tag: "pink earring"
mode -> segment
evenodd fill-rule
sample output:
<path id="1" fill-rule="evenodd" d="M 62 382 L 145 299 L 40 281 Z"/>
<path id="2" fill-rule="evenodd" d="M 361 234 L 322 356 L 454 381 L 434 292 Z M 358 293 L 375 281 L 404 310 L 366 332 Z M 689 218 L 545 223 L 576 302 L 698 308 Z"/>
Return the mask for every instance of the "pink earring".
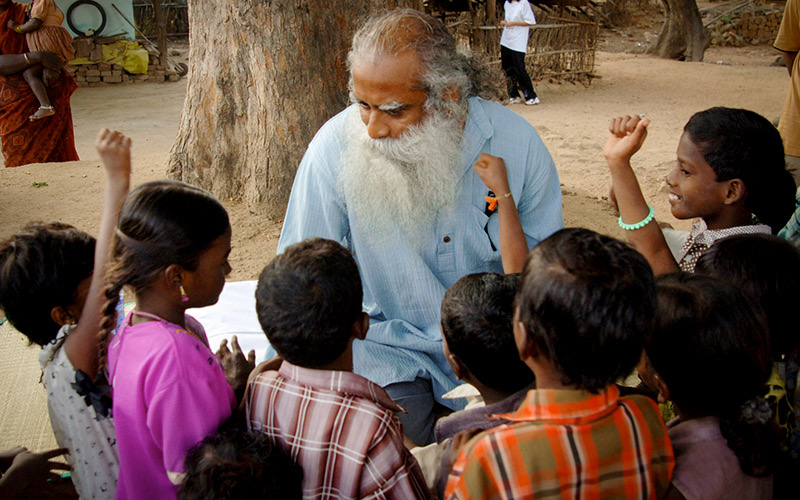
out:
<path id="1" fill-rule="evenodd" d="M 189 301 L 189 297 L 186 294 L 183 286 L 181 285 L 179 285 L 179 287 L 181 295 L 181 302 L 183 302 L 184 303 Z"/>

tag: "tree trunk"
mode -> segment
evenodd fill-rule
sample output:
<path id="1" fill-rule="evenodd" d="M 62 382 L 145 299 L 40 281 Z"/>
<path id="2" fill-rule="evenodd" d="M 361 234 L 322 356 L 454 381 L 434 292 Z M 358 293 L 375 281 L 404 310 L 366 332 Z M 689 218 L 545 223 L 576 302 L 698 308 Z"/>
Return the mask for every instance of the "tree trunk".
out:
<path id="1" fill-rule="evenodd" d="M 346 61 L 351 39 L 360 18 L 379 9 L 391 8 L 406 0 L 386 3 L 375 0 L 329 0 L 323 4 L 302 0 L 240 0 L 234 1 L 194 0 L 189 2 L 191 71 L 178 136 L 172 148 L 168 175 L 205 188 L 220 198 L 243 200 L 251 207 L 275 219 L 283 216 L 295 173 L 308 144 L 323 123 L 348 104 Z"/>
<path id="2" fill-rule="evenodd" d="M 695 0 L 662 0 L 665 10 L 665 21 L 655 43 L 648 48 L 648 53 L 658 55 L 659 57 L 689 61 L 702 62 L 705 50 L 709 43 L 710 38 L 707 30 L 704 26 Z"/>

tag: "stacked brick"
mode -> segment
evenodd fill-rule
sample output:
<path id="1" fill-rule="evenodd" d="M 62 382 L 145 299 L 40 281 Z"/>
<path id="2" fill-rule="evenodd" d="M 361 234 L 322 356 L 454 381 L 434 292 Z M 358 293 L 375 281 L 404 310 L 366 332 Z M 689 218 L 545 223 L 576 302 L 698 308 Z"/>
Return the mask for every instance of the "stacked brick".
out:
<path id="1" fill-rule="evenodd" d="M 154 82 L 160 83 L 177 81 L 182 77 L 171 67 L 166 67 L 160 64 L 157 51 L 149 53 L 149 62 L 147 74 L 128 74 L 121 65 L 111 64 L 100 61 L 102 57 L 101 44 L 110 43 L 123 38 L 118 36 L 113 37 L 79 38 L 73 40 L 76 57 L 85 57 L 92 61 L 99 61 L 93 64 L 71 65 L 66 65 L 66 69 L 73 75 L 78 86 L 100 86 L 108 84 Z"/>
<path id="2" fill-rule="evenodd" d="M 110 65 L 106 63 L 100 62 L 93 64 L 73 66 L 68 64 L 66 68 L 73 76 L 79 86 L 101 86 L 106 84 L 129 83 L 155 82 L 159 83 L 168 82 L 176 82 L 181 78 L 174 70 L 165 68 L 165 66 L 158 64 L 156 59 L 156 64 L 150 64 L 148 67 L 148 73 L 135 75 L 129 74 L 119 65 Z"/>
<path id="3" fill-rule="evenodd" d="M 783 13 L 782 9 L 770 5 L 766 5 L 760 9 L 754 9 L 750 12 L 741 12 L 724 17 L 708 26 L 711 37 L 711 46 L 743 46 L 749 44 L 754 45 L 772 43 L 777 35 Z"/>

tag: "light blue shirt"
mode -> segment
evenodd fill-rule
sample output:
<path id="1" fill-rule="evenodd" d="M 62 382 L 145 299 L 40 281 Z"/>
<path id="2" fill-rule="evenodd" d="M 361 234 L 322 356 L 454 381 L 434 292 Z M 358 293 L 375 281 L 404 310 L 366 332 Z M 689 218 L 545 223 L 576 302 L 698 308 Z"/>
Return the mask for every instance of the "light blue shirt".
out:
<path id="1" fill-rule="evenodd" d="M 463 171 L 455 209 L 437 217 L 429 240 L 417 251 L 398 234 L 389 244 L 371 245 L 370 235 L 357 233 L 354 214 L 348 212 L 346 200 L 338 185 L 343 143 L 347 140 L 345 112 L 339 113 L 321 128 L 309 146 L 296 174 L 278 247 L 279 254 L 288 246 L 310 237 L 321 237 L 338 241 L 353 252 L 360 270 L 364 291 L 364 309 L 371 317 L 367 340 L 354 342 L 354 371 L 381 386 L 421 378 L 431 378 L 437 400 L 452 407 L 453 400 L 441 400 L 440 396 L 458 384 L 443 354 L 440 329 L 440 307 L 445 290 L 465 274 L 490 271 L 502 273 L 498 215 L 486 216 L 484 212 L 488 190 L 471 166 L 482 152 L 504 158 L 510 186 L 530 248 L 563 226 L 560 184 L 553 160 L 537 133 L 527 121 L 498 103 L 474 97 L 469 99 L 469 110 L 462 143 Z"/>

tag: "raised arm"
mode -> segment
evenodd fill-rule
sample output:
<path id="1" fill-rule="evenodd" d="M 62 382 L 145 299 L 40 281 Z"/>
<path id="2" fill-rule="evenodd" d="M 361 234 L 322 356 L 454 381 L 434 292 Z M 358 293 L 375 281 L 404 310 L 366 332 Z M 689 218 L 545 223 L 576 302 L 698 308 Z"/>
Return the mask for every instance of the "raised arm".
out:
<path id="1" fill-rule="evenodd" d="M 502 159 L 482 152 L 478 159 L 473 166 L 474 170 L 488 188 L 494 193 L 497 200 L 497 210 L 499 221 L 501 258 L 504 272 L 508 274 L 521 272 L 529 249 L 514 199 L 510 189 L 505 163 Z"/>
<path id="2" fill-rule="evenodd" d="M 629 160 L 641 147 L 646 137 L 650 120 L 645 118 L 626 116 L 612 119 L 609 125 L 610 135 L 603 149 L 610 170 L 612 182 L 612 189 L 615 195 L 623 228 L 627 228 L 627 237 L 632 246 L 646 257 L 656 275 L 671 273 L 679 270 L 677 263 L 671 253 L 661 230 L 655 221 L 641 191 L 638 181 Z"/>
<path id="3" fill-rule="evenodd" d="M 88 294 L 78 324 L 67 338 L 64 345 L 65 351 L 74 368 L 83 371 L 94 380 L 98 369 L 98 353 L 97 338 L 101 322 L 102 308 L 105 302 L 103 291 L 105 284 L 105 269 L 110 256 L 111 244 L 121 209 L 130 187 L 131 159 L 130 155 L 131 139 L 118 132 L 112 132 L 104 128 L 97 137 L 96 146 L 105 167 L 106 177 L 103 212 L 95 250 L 94 269 Z"/>

